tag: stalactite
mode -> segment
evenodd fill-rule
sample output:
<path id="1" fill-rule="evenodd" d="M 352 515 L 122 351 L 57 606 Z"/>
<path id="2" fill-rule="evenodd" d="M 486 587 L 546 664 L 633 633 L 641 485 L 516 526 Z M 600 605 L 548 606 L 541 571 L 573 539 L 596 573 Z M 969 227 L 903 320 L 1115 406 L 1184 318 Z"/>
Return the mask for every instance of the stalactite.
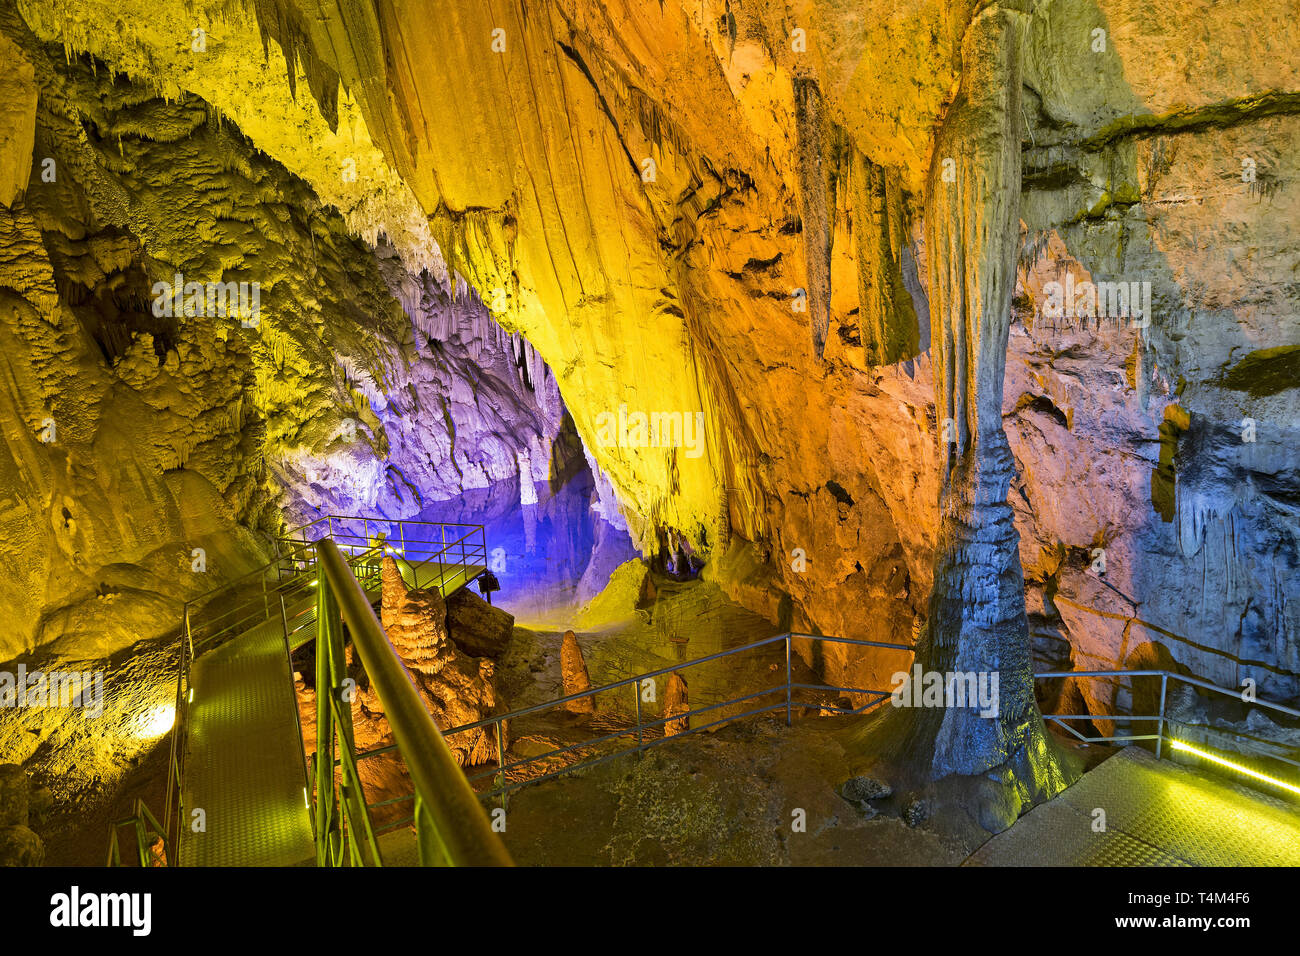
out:
<path id="1" fill-rule="evenodd" d="M 829 325 L 831 281 L 831 234 L 832 228 L 824 159 L 824 123 L 821 93 L 815 79 L 795 78 L 794 85 L 798 146 L 798 173 L 803 235 L 807 276 L 806 302 L 812 330 L 814 352 L 819 360 L 823 357 Z"/>
<path id="2" fill-rule="evenodd" d="M 855 149 L 849 164 L 849 179 L 852 196 L 854 245 L 859 277 L 859 324 L 866 361 L 871 365 L 888 365 L 915 356 L 919 350 L 919 324 L 911 298 L 902 282 L 902 254 L 907 234 L 899 171 L 877 166 Z"/>

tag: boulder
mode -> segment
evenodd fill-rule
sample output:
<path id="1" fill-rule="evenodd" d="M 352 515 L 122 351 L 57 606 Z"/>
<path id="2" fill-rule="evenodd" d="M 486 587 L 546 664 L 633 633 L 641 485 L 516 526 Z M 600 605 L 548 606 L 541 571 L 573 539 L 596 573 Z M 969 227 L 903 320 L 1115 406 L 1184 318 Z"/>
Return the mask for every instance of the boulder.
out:
<path id="1" fill-rule="evenodd" d="M 0 768 L 0 827 L 20 826 L 25 828 L 29 821 L 29 787 L 26 775 L 18 764 L 2 764 Z"/>
<path id="2" fill-rule="evenodd" d="M 849 779 L 840 788 L 840 796 L 847 801 L 857 806 L 865 812 L 873 810 L 869 802 L 886 798 L 892 795 L 892 788 L 889 784 L 868 776 L 858 776 Z"/>
<path id="3" fill-rule="evenodd" d="M 505 652 L 513 635 L 514 616 L 505 611 L 491 605 L 468 589 L 464 588 L 454 593 L 446 602 L 446 627 L 451 640 L 463 651 L 473 656 L 499 659 Z"/>
<path id="4" fill-rule="evenodd" d="M 43 865 L 45 857 L 44 844 L 34 831 L 23 825 L 0 826 L 0 867 L 38 867 Z"/>

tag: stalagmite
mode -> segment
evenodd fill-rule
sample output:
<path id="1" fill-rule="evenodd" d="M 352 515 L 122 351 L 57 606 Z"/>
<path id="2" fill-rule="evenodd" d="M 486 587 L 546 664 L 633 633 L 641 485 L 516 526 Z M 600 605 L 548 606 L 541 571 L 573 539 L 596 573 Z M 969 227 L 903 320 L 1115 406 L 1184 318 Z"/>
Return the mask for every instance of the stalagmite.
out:
<path id="1" fill-rule="evenodd" d="M 408 587 L 392 557 L 384 556 L 382 569 L 381 622 L 389 639 L 410 673 L 429 711 L 442 730 L 475 723 L 497 712 L 494 663 L 488 658 L 474 658 L 461 652 L 447 635 L 446 606 L 437 588 L 417 589 Z M 492 727 L 448 735 L 447 742 L 460 764 L 477 765 L 495 758 L 496 737 Z M 356 724 L 374 723 L 384 712 L 378 696 L 368 689 L 358 693 Z"/>
<path id="2" fill-rule="evenodd" d="M 689 718 L 678 716 L 689 712 L 688 689 L 686 681 L 679 673 L 674 672 L 669 675 L 664 698 L 664 717 L 678 719 L 668 719 L 664 726 L 664 736 L 669 737 L 687 733 L 689 729 Z"/>
<path id="3" fill-rule="evenodd" d="M 576 635 L 571 629 L 564 633 L 561 648 L 561 670 L 563 693 L 565 697 L 589 691 L 592 686 L 581 650 Z M 567 711 L 576 714 L 594 714 L 594 699 L 589 696 L 567 702 L 564 706 Z"/>
<path id="4" fill-rule="evenodd" d="M 533 482 L 531 459 L 527 448 L 522 448 L 517 451 L 517 458 L 520 486 L 520 497 L 521 505 L 535 505 L 538 501 L 537 492 Z"/>

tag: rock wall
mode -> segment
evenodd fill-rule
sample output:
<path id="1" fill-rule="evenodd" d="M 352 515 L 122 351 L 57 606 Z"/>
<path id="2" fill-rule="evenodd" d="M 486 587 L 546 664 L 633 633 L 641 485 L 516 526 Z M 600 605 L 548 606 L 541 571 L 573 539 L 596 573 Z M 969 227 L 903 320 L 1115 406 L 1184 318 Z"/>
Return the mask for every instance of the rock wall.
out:
<path id="1" fill-rule="evenodd" d="M 193 92 L 340 213 L 343 230 L 376 240 L 382 230 L 406 268 L 445 261 L 476 288 L 504 329 L 523 334 L 554 371 L 558 390 L 645 552 L 703 556 L 736 594 L 799 628 L 908 641 L 925 619 L 938 526 L 943 417 L 935 408 L 928 276 L 955 264 L 923 240 L 927 171 L 948 171 L 934 136 L 957 91 L 963 38 L 977 4 L 879 0 L 449 1 L 431 15 L 425 3 L 291 0 L 246 7 L 137 0 L 23 0 L 18 9 L 39 39 L 85 53 L 173 98 Z M 1171 660 L 1218 681 L 1260 678 L 1264 697 L 1294 698 L 1297 686 L 1297 505 L 1295 223 L 1300 25 L 1267 0 L 1224 5 L 1204 0 L 1026 0 L 1023 51 L 1021 237 L 1001 411 L 1016 469 L 1010 489 L 1035 647 L 1042 659 L 1099 667 Z M 1151 283 L 1151 321 L 1080 322 L 1049 314 L 1050 288 L 1072 271 L 1072 281 Z M 704 437 L 697 449 L 601 439 L 600 416 L 627 411 L 701 413 Z M 824 662 L 838 680 L 880 681 L 893 668 L 845 657 Z M 294 475 L 326 472 L 317 447 Z M 326 506 L 324 492 L 301 491 L 308 506 Z"/>
<path id="2" fill-rule="evenodd" d="M 24 188 L 0 214 L 3 251 L 0 263 L 0 414 L 8 451 L 1 457 L 0 602 L 12 624 L 0 638 L 0 660 L 32 651 L 91 660 L 177 628 L 183 601 L 267 560 L 265 535 L 329 512 L 413 516 L 428 503 L 520 473 L 543 480 L 564 411 L 553 376 L 534 352 L 495 324 L 477 296 L 407 264 L 384 239 L 372 249 L 310 187 L 260 151 L 211 104 L 188 92 L 170 98 L 93 60 L 38 41 L 10 7 L 0 19 L 4 40 L 21 59 L 13 81 L 29 87 L 31 133 L 6 142 L 5 174 L 27 166 Z M 214 283 L 243 283 L 259 304 L 256 316 L 220 314 L 205 292 Z M 204 284 L 205 295 L 175 303 L 158 285 Z"/>

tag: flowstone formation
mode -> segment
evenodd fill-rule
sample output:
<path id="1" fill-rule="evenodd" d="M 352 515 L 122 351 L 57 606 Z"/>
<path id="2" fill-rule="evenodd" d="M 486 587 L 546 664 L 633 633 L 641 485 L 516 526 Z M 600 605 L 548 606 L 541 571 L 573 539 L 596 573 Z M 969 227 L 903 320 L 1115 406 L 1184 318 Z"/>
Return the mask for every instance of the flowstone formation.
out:
<path id="1" fill-rule="evenodd" d="M 0 211 L 0 419 L 8 453 L 0 456 L 0 603 L 9 626 L 0 635 L 0 671 L 101 673 L 104 716 L 68 721 L 66 709 L 6 704 L 0 715 L 0 753 L 48 783 L 63 809 L 92 813 L 170 729 L 182 605 L 270 559 L 269 535 L 329 512 L 414 516 L 434 502 L 505 479 L 544 480 L 564 410 L 554 378 L 532 348 L 494 322 L 482 301 L 433 262 L 428 272 L 395 252 L 400 229 L 368 245 L 309 185 L 259 150 L 217 107 L 188 91 L 164 95 L 151 83 L 36 38 L 11 3 L 0 5 L 0 41 L 13 58 L 0 134 L 4 173 L 22 184 Z"/>
<path id="2" fill-rule="evenodd" d="M 15 626 L 0 641 L 2 657 L 61 641 L 73 650 L 108 652 L 176 627 L 181 602 L 267 560 L 265 545 L 248 530 L 272 531 L 328 513 L 416 514 L 430 502 L 508 477 L 544 478 L 563 410 L 553 380 L 533 353 L 495 324 L 477 298 L 408 269 L 388 246 L 367 250 L 305 184 L 259 153 L 211 105 L 188 94 L 169 102 L 145 86 L 38 43 L 9 8 L 2 23 L 42 83 L 35 149 L 50 160 L 34 166 L 22 200 L 6 211 L 6 355 L 14 388 L 5 391 L 7 429 L 15 450 L 3 485 L 10 507 L 0 585 Z M 210 314 L 211 287 L 226 284 L 256 287 L 256 315 Z M 209 290 L 194 303 L 190 285 Z"/>
<path id="3" fill-rule="evenodd" d="M 439 728 L 446 729 L 476 723 L 498 712 L 494 661 L 488 657 L 476 658 L 464 652 L 447 634 L 447 608 L 437 588 L 417 589 L 408 587 L 391 556 L 383 558 L 381 623 L 392 645 L 414 679 L 416 687 Z M 497 759 L 497 739 L 492 727 L 450 735 L 446 742 L 461 765 L 476 765 Z M 360 717 L 355 723 L 383 721 L 383 706 L 376 694 L 366 688 L 358 694 Z M 508 728 L 503 728 L 502 746 L 509 745 Z M 391 732 L 379 734 L 387 742 L 391 742 Z"/>
<path id="4" fill-rule="evenodd" d="M 780 626 L 917 647 L 926 668 L 999 672 L 1001 715 L 907 714 L 924 773 L 998 780 L 992 826 L 1063 782 L 1034 711 L 1032 669 L 1177 668 L 1284 703 L 1300 698 L 1300 400 L 1296 379 L 1300 189 L 1300 21 L 1271 0 L 917 0 L 532 0 L 183 2 L 179 0 L 19 0 L 0 5 L 6 95 L 0 114 L 0 345 L 9 369 L 0 404 L 11 459 L 0 460 L 0 507 L 13 546 L 0 555 L 0 598 L 17 624 L 0 657 L 39 647 L 122 648 L 201 586 L 188 570 L 196 547 L 225 575 L 261 557 L 255 530 L 349 506 L 410 516 L 423 500 L 528 472 L 543 480 L 565 408 L 600 489 L 600 504 L 662 568 L 701 573 Z M 260 330 L 209 320 L 154 321 L 147 292 L 178 272 L 200 281 L 263 281 Z M 833 646 L 814 659 L 829 684 L 884 690 L 909 655 Z M 1116 703 L 1108 684 L 1080 679 L 1055 689 L 1097 714 Z M 663 427 L 602 429 L 612 419 Z"/>

